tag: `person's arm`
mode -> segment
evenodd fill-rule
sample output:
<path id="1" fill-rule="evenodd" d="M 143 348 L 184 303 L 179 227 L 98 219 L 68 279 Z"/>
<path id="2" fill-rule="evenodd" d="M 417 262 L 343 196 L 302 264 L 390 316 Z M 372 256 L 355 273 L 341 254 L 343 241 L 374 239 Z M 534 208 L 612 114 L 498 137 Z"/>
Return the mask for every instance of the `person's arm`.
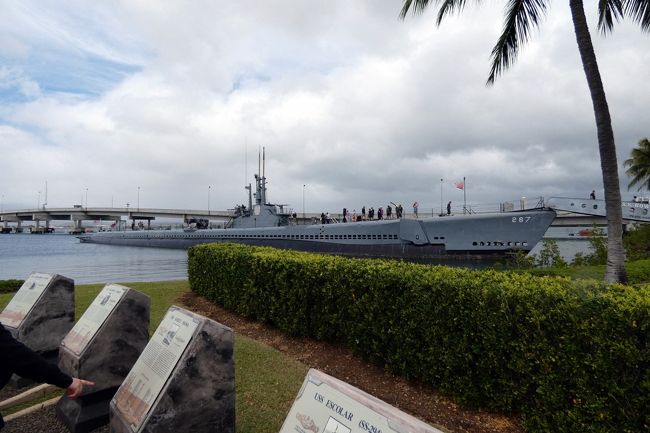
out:
<path id="1" fill-rule="evenodd" d="M 3 364 L 8 370 L 21 376 L 42 383 L 48 383 L 67 390 L 67 394 L 71 399 L 81 394 L 84 385 L 91 385 L 94 383 L 71 377 L 63 372 L 55 365 L 48 363 L 37 353 L 33 351 L 23 344 L 15 339 L 3 326 L 0 326 L 0 353 L 3 359 Z"/>

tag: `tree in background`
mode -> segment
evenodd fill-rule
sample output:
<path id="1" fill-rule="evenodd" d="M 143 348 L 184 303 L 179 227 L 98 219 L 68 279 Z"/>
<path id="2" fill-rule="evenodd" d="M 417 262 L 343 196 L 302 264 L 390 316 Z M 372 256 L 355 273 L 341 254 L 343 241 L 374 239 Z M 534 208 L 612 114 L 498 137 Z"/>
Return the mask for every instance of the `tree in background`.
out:
<path id="1" fill-rule="evenodd" d="M 608 250 L 605 280 L 612 282 L 626 282 L 625 259 L 623 244 L 622 211 L 616 150 L 610 114 L 585 14 L 582 0 L 569 0 L 576 39 L 591 97 L 596 123 L 608 225 Z M 492 85 L 498 75 L 514 63 L 521 43 L 529 41 L 531 27 L 537 27 L 551 0 L 509 0 L 506 7 L 504 28 L 492 52 L 492 65 L 487 84 Z M 650 31 L 650 0 L 599 0 L 599 16 L 598 27 L 603 34 L 612 30 L 614 22 L 626 16 L 639 23 L 643 31 Z M 439 5 L 436 23 L 438 26 L 446 16 L 455 12 L 462 12 L 467 0 L 404 0 L 400 16 L 403 20 L 413 5 L 413 13 L 421 13 L 431 4 Z"/>
<path id="2" fill-rule="evenodd" d="M 588 240 L 590 248 L 590 254 L 584 254 L 580 252 L 576 254 L 571 263 L 574 266 L 599 265 L 606 264 L 607 256 L 607 244 L 604 230 L 594 225 L 590 232 Z"/>
<path id="3" fill-rule="evenodd" d="M 650 190 L 650 141 L 646 138 L 639 140 L 638 147 L 631 151 L 631 157 L 624 162 L 624 166 L 627 167 L 626 174 L 632 178 L 628 186 L 628 189 L 638 184 L 638 189 L 639 191 L 644 188 Z"/>
<path id="4" fill-rule="evenodd" d="M 650 258 L 650 224 L 645 224 L 635 228 L 634 230 L 629 231 L 624 239 L 624 244 L 626 249 L 628 260 L 638 260 Z"/>
<path id="5" fill-rule="evenodd" d="M 560 253 L 559 247 L 556 241 L 551 239 L 543 239 L 543 245 L 539 253 L 536 258 L 536 265 L 539 267 L 567 267 L 567 262 L 565 261 Z"/>

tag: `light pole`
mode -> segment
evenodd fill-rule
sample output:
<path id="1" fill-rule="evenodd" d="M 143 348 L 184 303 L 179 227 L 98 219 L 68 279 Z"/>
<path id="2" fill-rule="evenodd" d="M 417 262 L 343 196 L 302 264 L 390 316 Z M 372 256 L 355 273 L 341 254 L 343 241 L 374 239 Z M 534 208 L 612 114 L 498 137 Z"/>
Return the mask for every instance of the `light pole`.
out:
<path id="1" fill-rule="evenodd" d="M 88 188 L 85 188 L 85 194 L 86 210 L 88 207 Z"/>
<path id="2" fill-rule="evenodd" d="M 40 206 L 40 199 L 41 191 L 38 191 L 38 196 L 36 209 L 37 207 L 37 210 Z"/>
<path id="3" fill-rule="evenodd" d="M 211 189 L 211 185 L 209 185 L 208 188 L 208 199 L 207 203 L 208 215 L 210 215 L 210 201 Z"/>
<path id="4" fill-rule="evenodd" d="M 137 209 L 139 212 L 139 208 L 140 192 L 140 186 L 138 186 L 137 189 Z"/>
<path id="5" fill-rule="evenodd" d="M 442 217 L 443 213 L 443 178 L 441 178 L 440 181 L 440 214 Z"/>
<path id="6" fill-rule="evenodd" d="M 305 189 L 306 185 L 304 183 L 303 185 L 302 210 L 303 224 L 305 221 Z"/>

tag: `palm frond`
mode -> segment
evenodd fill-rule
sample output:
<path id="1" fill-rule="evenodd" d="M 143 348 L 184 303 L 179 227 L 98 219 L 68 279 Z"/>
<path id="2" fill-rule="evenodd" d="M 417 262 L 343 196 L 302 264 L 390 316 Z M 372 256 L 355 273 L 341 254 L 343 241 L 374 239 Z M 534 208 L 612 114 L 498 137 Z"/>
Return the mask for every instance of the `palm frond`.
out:
<path id="1" fill-rule="evenodd" d="M 520 44 L 529 41 L 531 27 L 539 27 L 541 18 L 546 11 L 546 0 L 509 0 L 506 10 L 505 24 L 501 35 L 491 53 L 492 61 L 492 65 L 489 77 L 487 81 L 487 85 L 492 85 L 499 74 L 513 64 L 517 56 Z"/>
<path id="2" fill-rule="evenodd" d="M 461 12 L 464 8 L 466 0 L 405 0 L 399 18 L 404 19 L 408 13 L 408 12 L 412 7 L 413 14 L 421 14 L 432 3 L 440 4 L 437 17 L 436 24 L 440 25 L 445 16 L 455 12 Z"/>
<path id="3" fill-rule="evenodd" d="M 431 1 L 432 0 L 404 0 L 404 4 L 400 13 L 400 18 L 403 19 L 405 18 L 412 5 L 413 7 L 413 13 L 416 14 L 421 13 L 424 11 Z"/>
<path id="4" fill-rule="evenodd" d="M 439 8 L 436 23 L 439 26 L 445 17 L 445 16 L 456 12 L 460 13 L 464 8 L 466 0 L 442 0 L 442 3 Z"/>
<path id="5" fill-rule="evenodd" d="M 623 0 L 624 7 L 624 11 L 625 15 L 629 16 L 636 22 L 640 24 L 642 30 L 646 31 L 650 31 L 650 0 Z"/>
<path id="6" fill-rule="evenodd" d="M 639 141 L 638 147 L 633 149 L 630 154 L 630 158 L 624 161 L 624 167 L 630 167 L 626 170 L 626 174 L 632 178 L 628 185 L 628 190 L 635 185 L 640 185 L 638 190 L 642 190 L 645 185 L 650 190 L 650 142 L 647 138 Z"/>
<path id="7" fill-rule="evenodd" d="M 598 27 L 603 34 L 611 31 L 615 21 L 619 21 L 623 15 L 623 5 L 621 0 L 599 0 L 598 8 L 599 10 L 599 18 Z"/>

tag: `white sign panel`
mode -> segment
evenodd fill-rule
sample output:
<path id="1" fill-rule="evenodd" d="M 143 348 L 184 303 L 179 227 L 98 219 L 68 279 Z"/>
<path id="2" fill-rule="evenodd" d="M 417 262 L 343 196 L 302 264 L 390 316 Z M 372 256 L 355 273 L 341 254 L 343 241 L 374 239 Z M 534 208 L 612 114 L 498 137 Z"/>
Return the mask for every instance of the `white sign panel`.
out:
<path id="1" fill-rule="evenodd" d="M 171 307 L 163 319 L 146 347 L 112 400 L 114 406 L 128 424 L 133 432 L 138 432 L 142 426 L 147 416 L 190 341 L 200 321 L 176 307 Z"/>
<path id="2" fill-rule="evenodd" d="M 126 287 L 115 284 L 110 284 L 105 286 L 102 290 L 72 329 L 66 336 L 62 342 L 63 345 L 74 353 L 80 355 L 106 320 L 124 294 L 128 290 Z"/>
<path id="3" fill-rule="evenodd" d="M 304 383 L 299 395 L 296 399 L 279 433 L 442 433 L 442 432 L 372 396 L 346 383 L 324 374 L 316 370 L 310 370 Z"/>
<path id="4" fill-rule="evenodd" d="M 22 322 L 27 316 L 42 294 L 52 279 L 52 275 L 41 273 L 32 273 L 11 300 L 4 310 L 0 314 L 0 321 L 4 325 L 14 328 L 18 328 Z"/>

